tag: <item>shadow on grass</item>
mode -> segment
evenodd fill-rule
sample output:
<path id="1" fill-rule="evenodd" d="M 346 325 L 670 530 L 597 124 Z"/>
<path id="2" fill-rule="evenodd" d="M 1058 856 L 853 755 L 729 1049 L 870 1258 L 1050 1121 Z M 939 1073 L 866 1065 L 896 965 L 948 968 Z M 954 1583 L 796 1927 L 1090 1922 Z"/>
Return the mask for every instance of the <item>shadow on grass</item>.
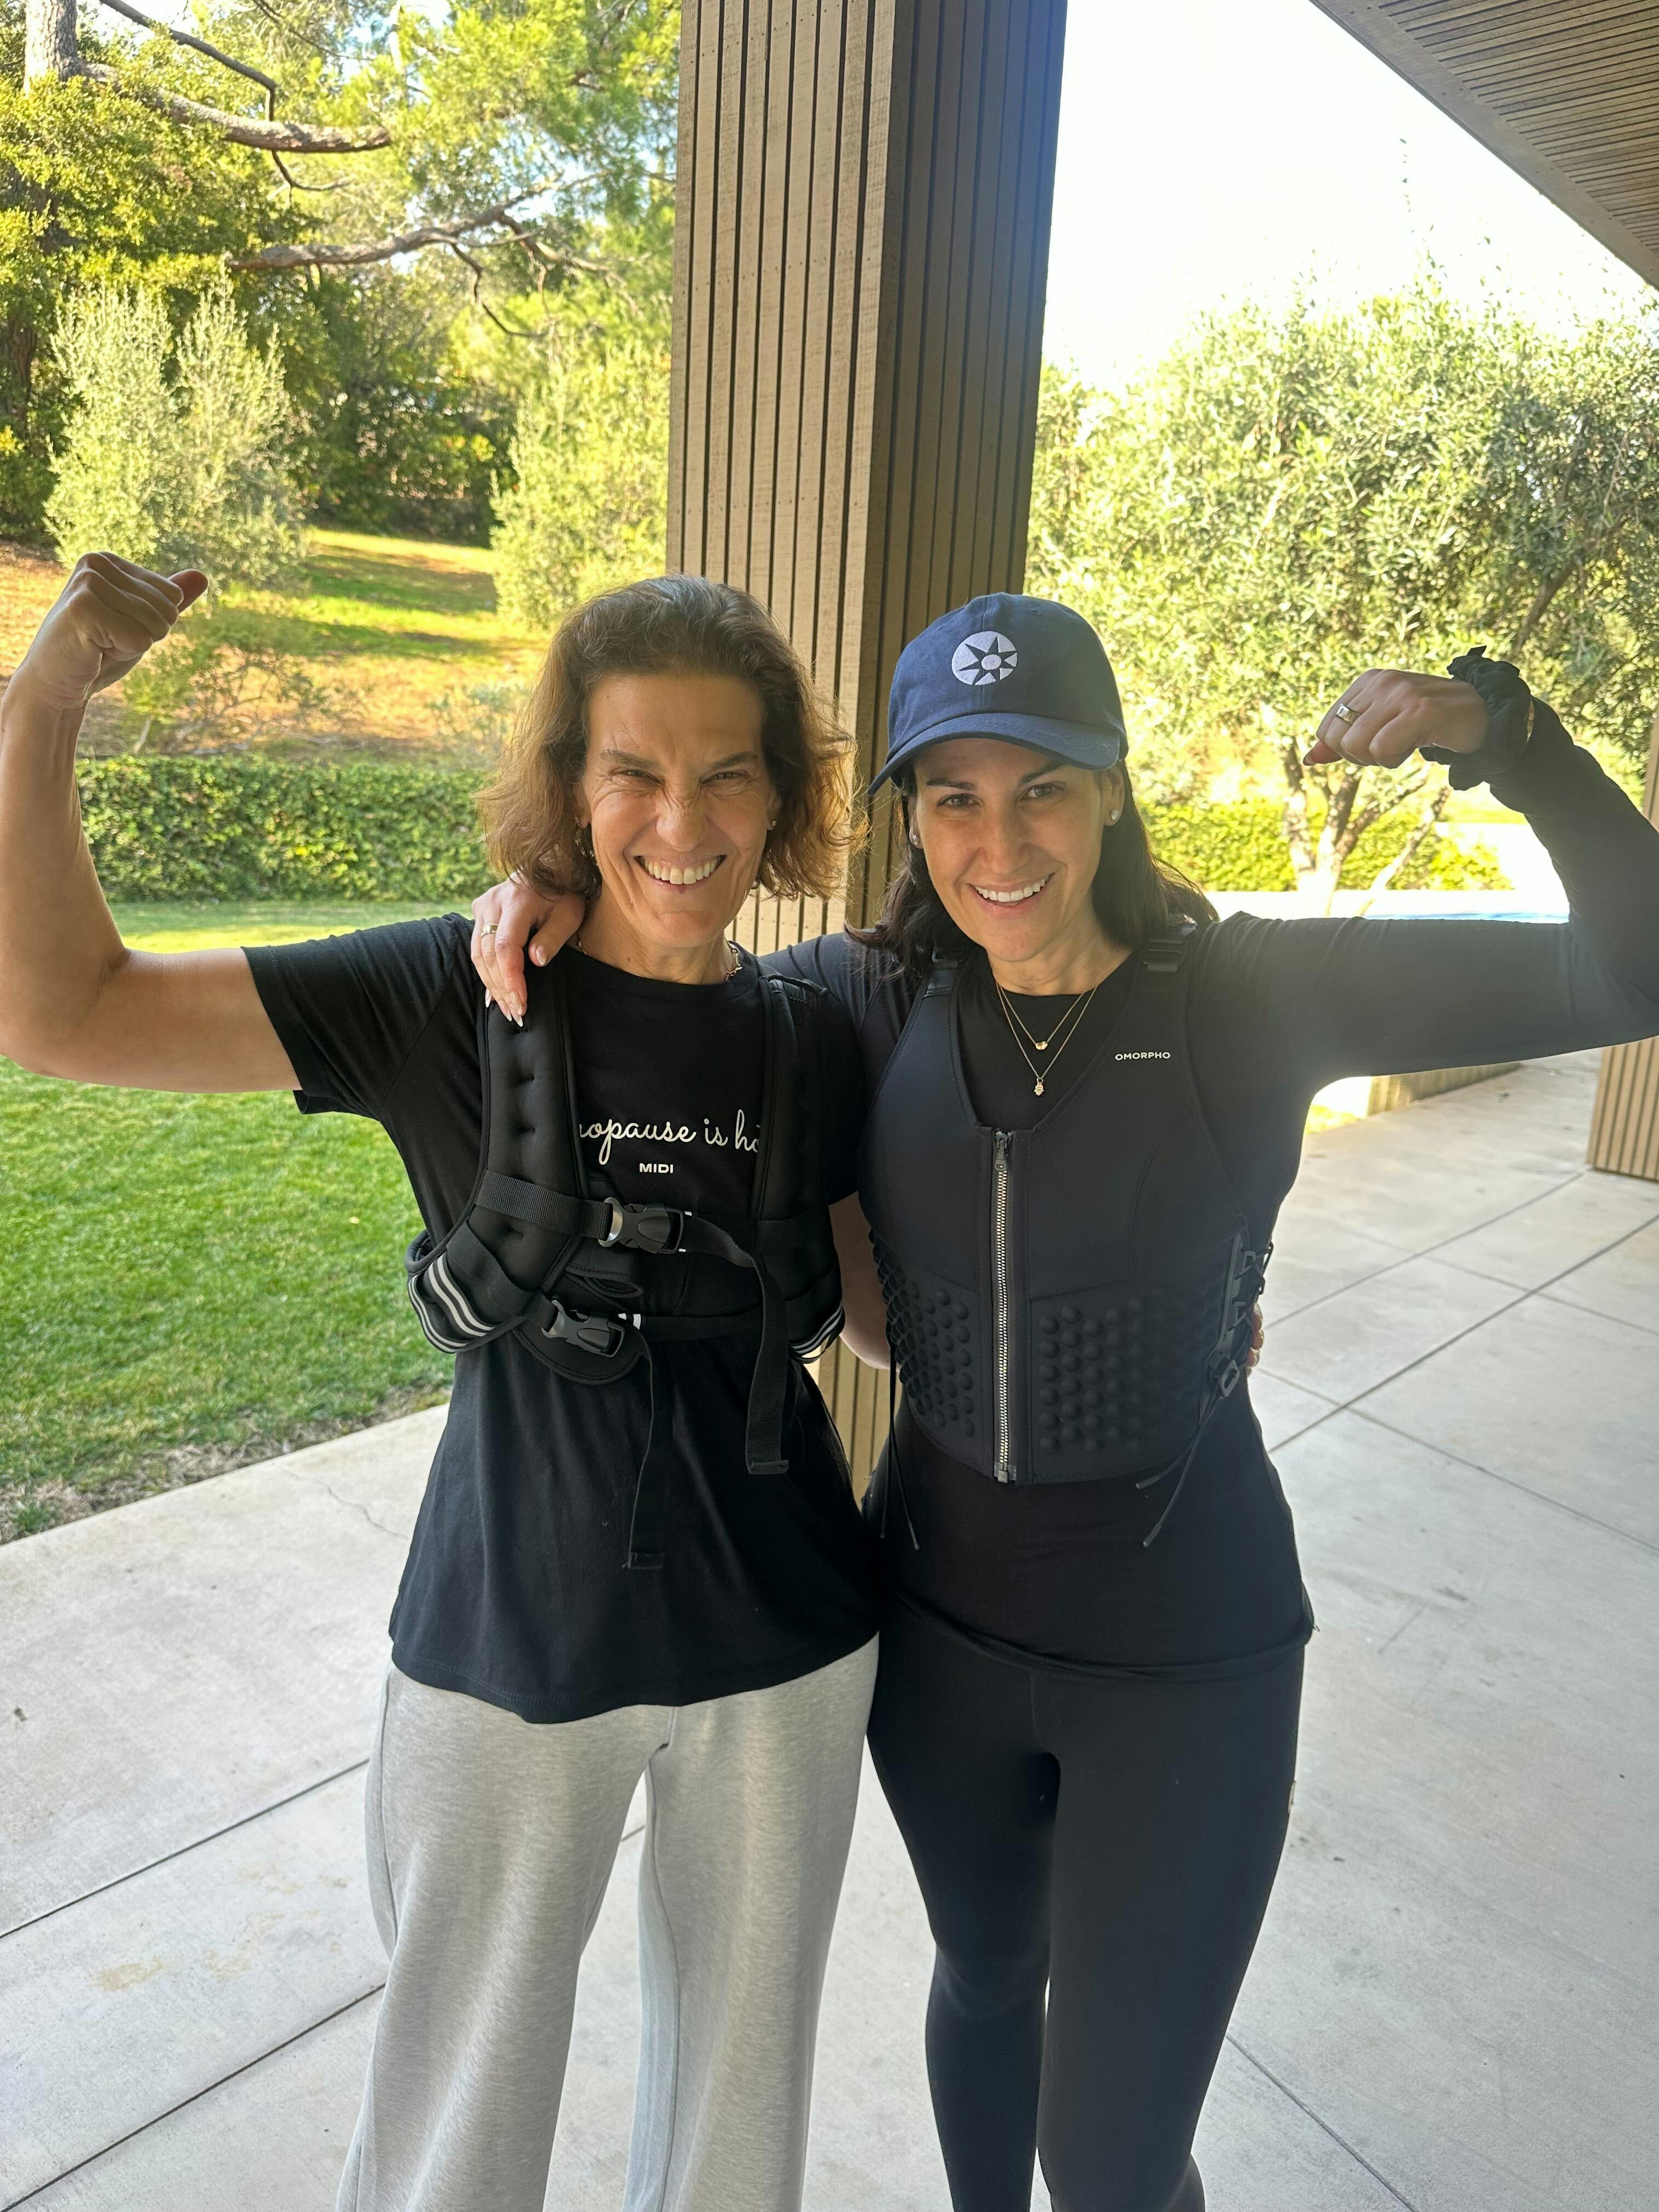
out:
<path id="1" fill-rule="evenodd" d="M 346 550 L 313 552 L 305 563 L 311 597 L 353 600 L 385 607 L 443 614 L 489 617 L 497 613 L 495 586 L 491 576 L 444 561 L 436 550 L 429 558 L 410 553 L 368 555 Z"/>

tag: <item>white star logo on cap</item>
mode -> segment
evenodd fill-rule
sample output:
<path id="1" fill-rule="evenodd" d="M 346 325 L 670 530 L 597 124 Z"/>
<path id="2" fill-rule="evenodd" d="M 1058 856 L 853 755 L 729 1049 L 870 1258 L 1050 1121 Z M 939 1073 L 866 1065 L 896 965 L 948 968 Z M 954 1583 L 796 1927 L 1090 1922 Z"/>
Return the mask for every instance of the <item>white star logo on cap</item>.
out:
<path id="1" fill-rule="evenodd" d="M 1012 674 L 1018 664 L 1018 653 L 1013 641 L 998 631 L 988 630 L 971 634 L 957 648 L 951 663 L 952 674 L 964 685 L 975 686 L 998 683 Z"/>

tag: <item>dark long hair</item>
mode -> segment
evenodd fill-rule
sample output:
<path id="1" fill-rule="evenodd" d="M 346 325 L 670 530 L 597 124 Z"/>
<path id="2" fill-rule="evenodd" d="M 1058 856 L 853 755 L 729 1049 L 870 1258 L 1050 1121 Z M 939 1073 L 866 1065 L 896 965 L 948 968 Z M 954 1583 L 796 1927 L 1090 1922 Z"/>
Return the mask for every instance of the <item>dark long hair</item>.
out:
<path id="1" fill-rule="evenodd" d="M 1120 818 L 1103 830 L 1100 860 L 1092 884 L 1093 905 L 1106 935 L 1115 943 L 1136 951 L 1184 916 L 1204 927 L 1216 922 L 1218 915 L 1202 890 L 1182 872 L 1156 857 L 1134 800 L 1127 769 L 1120 769 L 1123 797 Z M 902 817 L 902 864 L 890 881 L 881 918 L 872 928 L 850 932 L 861 943 L 893 957 L 914 981 L 924 978 L 936 955 L 963 959 L 977 948 L 951 918 L 932 882 L 923 853 L 909 836 L 915 786 L 914 764 L 907 764 L 893 775 Z"/>

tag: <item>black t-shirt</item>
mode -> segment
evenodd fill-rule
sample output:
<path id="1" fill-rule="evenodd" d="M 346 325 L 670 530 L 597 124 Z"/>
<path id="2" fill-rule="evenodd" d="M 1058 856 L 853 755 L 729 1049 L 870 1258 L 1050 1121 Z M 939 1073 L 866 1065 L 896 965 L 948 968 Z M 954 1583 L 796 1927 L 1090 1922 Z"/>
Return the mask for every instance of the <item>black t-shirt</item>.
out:
<path id="1" fill-rule="evenodd" d="M 1315 1091 L 1338 1077 L 1531 1058 L 1659 1032 L 1659 836 L 1540 702 L 1527 757 L 1494 787 L 1502 802 L 1522 811 L 1548 851 L 1569 895 L 1571 919 L 1562 926 L 1465 919 L 1276 920 L 1239 915 L 1200 933 L 1188 951 L 1188 1042 L 1201 1110 L 1257 1247 L 1265 1242 L 1298 1165 L 1308 1107 Z M 1310 1632 L 1290 1516 L 1243 1388 L 1205 1435 L 1176 1510 L 1147 1549 L 1148 1500 L 1127 1481 L 1003 1486 L 951 1459 L 899 1411 L 896 1484 L 889 1464 L 872 1495 L 887 1582 L 969 1632 L 1061 1663 L 1198 1676 L 1265 1664 Z M 973 962 L 958 988 L 963 1064 L 976 1118 L 994 1128 L 1030 1128 L 1076 1083 L 1127 1000 L 1133 963 L 1108 977 L 1037 1099 L 981 962 Z M 891 963 L 841 935 L 769 955 L 768 962 L 834 989 L 856 1024 L 872 1097 L 913 1004 L 914 992 Z M 1056 1001 L 1019 1000 L 1018 1008 L 1039 1036 L 1048 1033 Z M 1111 1170 L 1103 1131 L 1100 1172 Z"/>
<path id="2" fill-rule="evenodd" d="M 875 1628 L 869 1555 L 832 1423 L 811 1380 L 793 1363 L 784 1477 L 750 1476 L 744 1449 L 753 1336 L 653 1345 L 653 1365 L 604 1385 L 567 1381 L 512 1335 L 457 1356 L 453 1393 L 392 1617 L 393 1658 L 404 1674 L 542 1721 L 565 1721 L 632 1704 L 678 1705 L 790 1680 L 855 1650 Z M 380 1121 L 399 1151 L 426 1225 L 441 1237 L 465 1210 L 480 1162 L 482 1086 L 468 922 L 454 915 L 247 952 L 258 990 L 299 1077 L 301 1110 L 356 1112 Z M 760 1121 L 764 1020 L 757 969 L 749 961 L 728 983 L 694 988 L 640 977 L 564 951 L 584 1158 L 625 1199 L 741 1211 L 750 1203 Z M 851 1031 L 833 1000 L 825 1009 L 824 1187 L 832 1201 L 852 1191 L 864 1102 L 861 1067 Z M 676 1443 L 661 1569 L 629 1571 L 624 1564 L 635 1482 L 652 1425 L 652 1393 Z"/>

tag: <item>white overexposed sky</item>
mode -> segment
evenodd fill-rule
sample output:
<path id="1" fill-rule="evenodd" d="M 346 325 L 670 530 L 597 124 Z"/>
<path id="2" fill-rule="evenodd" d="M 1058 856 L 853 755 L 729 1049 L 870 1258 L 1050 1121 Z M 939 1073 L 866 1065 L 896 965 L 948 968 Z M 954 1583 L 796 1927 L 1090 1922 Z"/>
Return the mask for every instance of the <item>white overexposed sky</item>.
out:
<path id="1" fill-rule="evenodd" d="M 1044 350 L 1107 383 L 1164 348 L 1193 313 L 1248 295 L 1281 299 L 1305 276 L 1324 296 L 1348 298 L 1397 286 L 1431 252 L 1455 290 L 1473 292 L 1486 276 L 1538 319 L 1556 325 L 1653 295 L 1641 278 L 1306 0 L 1071 0 L 1060 118 Z"/>

